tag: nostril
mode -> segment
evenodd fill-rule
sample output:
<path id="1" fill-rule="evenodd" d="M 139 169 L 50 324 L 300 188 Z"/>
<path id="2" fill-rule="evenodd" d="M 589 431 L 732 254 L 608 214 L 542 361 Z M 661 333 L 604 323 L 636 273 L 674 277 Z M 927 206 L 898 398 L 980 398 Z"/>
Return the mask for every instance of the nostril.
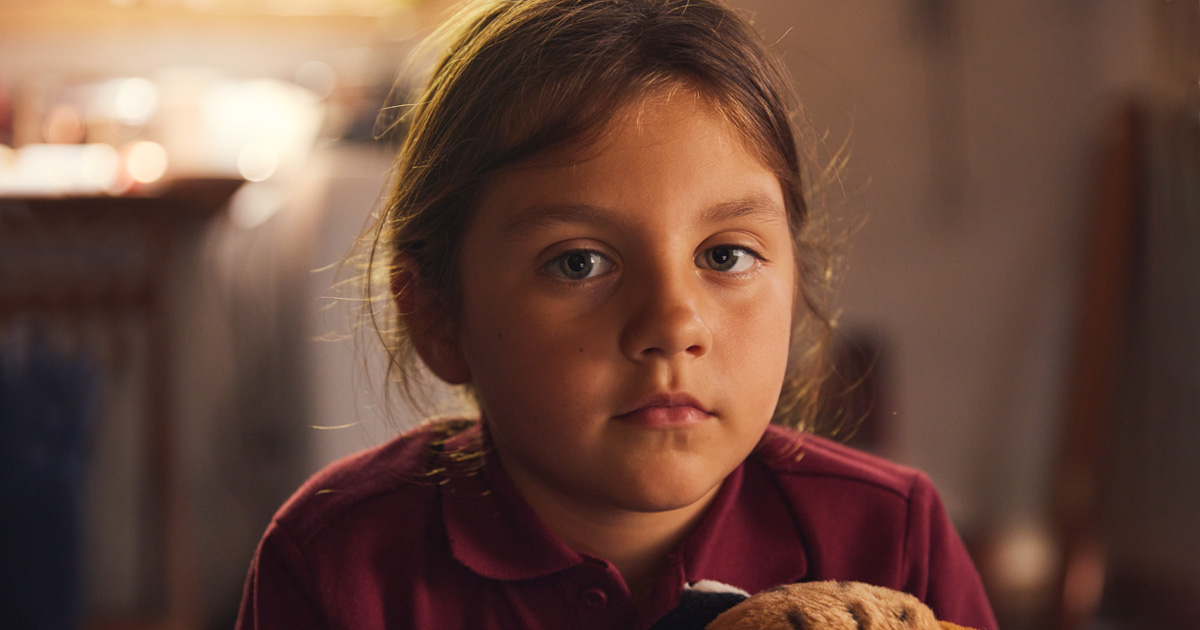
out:
<path id="1" fill-rule="evenodd" d="M 678 291 L 668 291 L 639 296 L 629 305 L 635 307 L 629 310 L 621 341 L 626 356 L 638 360 L 644 360 L 677 356 L 697 357 L 705 354 L 712 342 L 712 335 L 702 315 L 700 306 L 691 294 Z"/>
<path id="2" fill-rule="evenodd" d="M 665 358 L 675 354 L 684 354 L 692 356 L 701 356 L 707 352 L 707 344 L 694 343 L 688 344 L 679 343 L 681 344 L 660 344 L 648 345 L 642 348 L 638 353 L 641 357 L 648 358 Z"/>

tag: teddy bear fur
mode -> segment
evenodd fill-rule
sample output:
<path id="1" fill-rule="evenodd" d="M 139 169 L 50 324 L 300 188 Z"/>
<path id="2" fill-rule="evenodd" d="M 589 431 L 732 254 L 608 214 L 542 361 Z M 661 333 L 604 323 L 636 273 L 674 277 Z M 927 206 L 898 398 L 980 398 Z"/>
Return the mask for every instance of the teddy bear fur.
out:
<path id="1" fill-rule="evenodd" d="M 954 624 L 937 620 L 933 612 L 914 596 L 887 588 L 849 581 L 826 581 L 785 585 L 758 593 L 721 614 L 707 626 L 705 630 L 969 630 Z"/>

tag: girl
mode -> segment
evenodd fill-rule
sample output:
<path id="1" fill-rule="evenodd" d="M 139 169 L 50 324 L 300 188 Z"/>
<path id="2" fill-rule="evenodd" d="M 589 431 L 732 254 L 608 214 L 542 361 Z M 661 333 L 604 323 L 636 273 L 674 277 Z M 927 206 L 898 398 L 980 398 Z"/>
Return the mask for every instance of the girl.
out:
<path id="1" fill-rule="evenodd" d="M 688 584 L 711 579 L 751 592 L 801 580 L 852 579 L 908 591 L 930 604 L 940 618 L 977 628 L 996 627 L 975 571 L 926 476 L 777 425 L 811 429 L 818 416 L 817 388 L 832 327 L 820 311 L 817 290 L 825 273 L 806 234 L 809 220 L 783 73 L 748 25 L 716 0 L 485 0 L 468 6 L 444 28 L 451 42 L 409 119 L 410 130 L 398 158 L 394 189 L 375 228 L 369 273 L 385 268 L 398 330 L 385 337 L 406 392 L 419 361 L 445 382 L 466 387 L 478 401 L 480 420 L 431 423 L 318 473 L 278 512 L 262 541 L 248 576 L 239 628 L 649 628 L 670 618 Z"/>

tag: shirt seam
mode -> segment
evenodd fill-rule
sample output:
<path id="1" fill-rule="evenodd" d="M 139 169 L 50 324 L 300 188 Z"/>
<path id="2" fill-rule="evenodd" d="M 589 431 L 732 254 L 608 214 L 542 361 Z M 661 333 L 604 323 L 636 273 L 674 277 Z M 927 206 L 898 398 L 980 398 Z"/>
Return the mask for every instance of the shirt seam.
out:
<path id="1" fill-rule="evenodd" d="M 905 473 L 903 479 L 907 482 L 905 488 L 899 488 L 892 485 L 841 473 L 831 473 L 804 471 L 792 471 L 775 469 L 775 473 L 781 477 L 812 478 L 833 479 L 878 489 L 894 495 L 910 504 L 912 496 L 920 477 L 918 473 Z"/>
<path id="2" fill-rule="evenodd" d="M 275 528 L 284 541 L 294 552 L 302 566 L 303 574 L 296 577 L 304 589 L 306 595 L 316 611 L 320 616 L 323 626 L 327 628 L 333 628 L 326 610 L 314 589 L 312 576 L 314 572 L 304 551 L 304 545 L 297 544 L 293 536 L 283 524 L 275 520 Z"/>

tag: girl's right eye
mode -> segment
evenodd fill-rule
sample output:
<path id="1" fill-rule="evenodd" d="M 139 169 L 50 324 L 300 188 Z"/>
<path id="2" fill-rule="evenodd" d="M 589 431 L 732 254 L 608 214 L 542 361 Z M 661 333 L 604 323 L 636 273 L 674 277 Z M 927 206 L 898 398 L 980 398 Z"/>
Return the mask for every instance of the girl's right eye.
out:
<path id="1" fill-rule="evenodd" d="M 565 252 L 546 263 L 543 269 L 551 275 L 573 281 L 582 280 L 605 274 L 612 269 L 613 263 L 608 258 L 596 251 L 583 249 L 578 249 Z"/>

